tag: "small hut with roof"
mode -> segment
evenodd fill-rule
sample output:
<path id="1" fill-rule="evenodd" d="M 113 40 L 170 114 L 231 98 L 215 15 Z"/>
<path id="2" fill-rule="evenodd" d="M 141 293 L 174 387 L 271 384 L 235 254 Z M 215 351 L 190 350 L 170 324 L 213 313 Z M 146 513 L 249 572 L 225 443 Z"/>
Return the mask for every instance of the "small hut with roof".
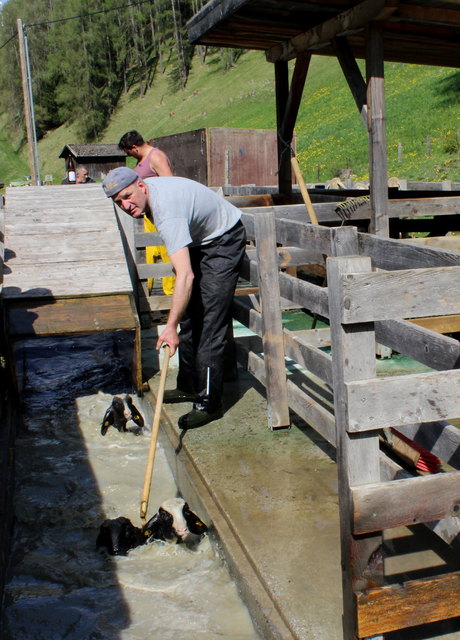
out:
<path id="1" fill-rule="evenodd" d="M 60 154 L 59 157 L 65 160 L 70 156 L 74 158 L 76 165 L 83 165 L 87 167 L 90 176 L 95 180 L 101 180 L 107 175 L 109 171 L 117 167 L 125 166 L 126 158 L 126 153 L 120 150 L 117 144 L 66 144 Z M 64 166 L 63 175 L 65 175 L 65 164 Z"/>

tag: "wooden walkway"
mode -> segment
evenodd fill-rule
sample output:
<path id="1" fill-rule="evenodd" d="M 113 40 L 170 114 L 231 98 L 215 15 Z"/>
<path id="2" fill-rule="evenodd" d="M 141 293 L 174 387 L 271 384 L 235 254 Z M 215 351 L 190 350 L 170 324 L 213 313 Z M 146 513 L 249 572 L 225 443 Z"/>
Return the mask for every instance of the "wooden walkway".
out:
<path id="1" fill-rule="evenodd" d="M 125 330 L 135 332 L 134 378 L 139 389 L 140 382 L 140 329 L 133 298 L 133 291 L 113 205 L 105 196 L 100 184 L 7 188 L 5 202 L 5 244 L 3 294 L 10 338 L 30 335 L 43 336 Z"/>

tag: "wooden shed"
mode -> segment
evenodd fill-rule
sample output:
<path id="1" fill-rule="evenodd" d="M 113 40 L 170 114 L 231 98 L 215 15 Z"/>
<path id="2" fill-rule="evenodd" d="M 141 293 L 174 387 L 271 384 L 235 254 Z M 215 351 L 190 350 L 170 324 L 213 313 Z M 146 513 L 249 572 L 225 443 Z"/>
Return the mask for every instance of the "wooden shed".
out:
<path id="1" fill-rule="evenodd" d="M 205 128 L 161 137 L 148 142 L 157 146 L 167 154 L 172 164 L 174 174 L 192 179 L 208 186 L 239 185 L 249 184 L 264 185 L 276 185 L 277 181 L 278 162 L 277 157 L 277 135 L 275 130 L 261 129 Z"/>
<path id="2" fill-rule="evenodd" d="M 89 176 L 95 180 L 100 180 L 104 178 L 108 172 L 117 167 L 125 166 L 126 160 L 126 153 L 120 150 L 117 144 L 66 144 L 59 156 L 65 160 L 70 156 L 74 158 L 76 165 L 80 164 L 86 166 L 89 172 Z M 63 169 L 63 178 L 65 175 L 65 163 Z"/>

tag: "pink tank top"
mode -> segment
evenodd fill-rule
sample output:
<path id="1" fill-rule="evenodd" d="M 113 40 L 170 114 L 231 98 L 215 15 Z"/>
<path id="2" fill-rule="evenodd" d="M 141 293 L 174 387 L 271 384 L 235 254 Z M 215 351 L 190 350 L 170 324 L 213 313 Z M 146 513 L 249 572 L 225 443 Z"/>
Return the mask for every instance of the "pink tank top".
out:
<path id="1" fill-rule="evenodd" d="M 156 148 L 152 148 L 152 149 L 144 159 L 138 163 L 134 169 L 134 171 L 138 174 L 141 179 L 144 179 L 150 177 L 158 177 L 158 173 L 156 171 L 152 170 L 150 166 L 149 161 L 150 156 L 153 151 L 157 150 Z"/>

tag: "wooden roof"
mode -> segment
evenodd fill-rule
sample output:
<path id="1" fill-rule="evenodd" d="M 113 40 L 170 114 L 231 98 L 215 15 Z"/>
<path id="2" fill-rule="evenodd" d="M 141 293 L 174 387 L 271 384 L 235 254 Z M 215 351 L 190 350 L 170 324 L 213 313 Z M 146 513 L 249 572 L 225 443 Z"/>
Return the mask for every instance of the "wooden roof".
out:
<path id="1" fill-rule="evenodd" d="M 381 21 L 384 32 L 384 57 L 386 61 L 454 67 L 460 67 L 460 0 L 364 0 L 336 0 L 332 2 L 321 0 L 211 0 L 188 22 L 189 36 L 192 43 L 226 47 L 265 50 L 268 61 L 288 60 L 305 51 L 311 51 L 316 54 L 335 56 L 333 40 L 336 36 L 346 36 L 356 58 L 365 58 L 366 25 L 373 20 Z"/>
<path id="2" fill-rule="evenodd" d="M 126 153 L 120 150 L 117 144 L 66 144 L 58 157 L 65 158 L 70 154 L 77 158 L 100 157 L 98 158 L 109 157 L 115 157 L 126 158 Z"/>

